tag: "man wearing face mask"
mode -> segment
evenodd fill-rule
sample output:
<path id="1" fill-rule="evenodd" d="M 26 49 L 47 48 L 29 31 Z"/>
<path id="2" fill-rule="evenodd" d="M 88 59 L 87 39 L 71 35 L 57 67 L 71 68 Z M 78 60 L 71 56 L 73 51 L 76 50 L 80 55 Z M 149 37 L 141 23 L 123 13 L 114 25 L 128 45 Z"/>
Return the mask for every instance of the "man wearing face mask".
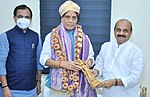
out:
<path id="1" fill-rule="evenodd" d="M 16 22 L 16 26 L 13 28 L 0 35 L 0 74 L 1 84 L 0 88 L 2 88 L 2 91 L 3 97 L 37 97 L 37 96 L 41 91 L 41 70 L 44 68 L 40 65 L 39 61 L 39 57 L 41 50 L 41 41 L 39 35 L 35 32 L 30 29 L 29 28 L 32 18 L 32 12 L 30 8 L 25 5 L 18 5 L 14 10 L 14 21 Z"/>

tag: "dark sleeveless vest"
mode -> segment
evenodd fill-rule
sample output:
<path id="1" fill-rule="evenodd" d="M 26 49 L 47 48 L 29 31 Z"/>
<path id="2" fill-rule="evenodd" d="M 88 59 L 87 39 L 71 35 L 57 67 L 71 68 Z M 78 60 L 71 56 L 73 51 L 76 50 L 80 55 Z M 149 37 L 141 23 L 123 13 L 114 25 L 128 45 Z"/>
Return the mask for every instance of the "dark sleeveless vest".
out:
<path id="1" fill-rule="evenodd" d="M 9 88 L 12 90 L 30 90 L 35 88 L 36 86 L 36 79 L 37 67 L 36 52 L 37 46 L 39 41 L 38 34 L 35 32 L 29 29 L 28 28 L 25 34 L 18 26 L 15 26 L 14 28 L 6 32 L 7 38 L 8 38 L 9 46 L 9 51 L 6 64 L 7 75 L 6 75 Z"/>

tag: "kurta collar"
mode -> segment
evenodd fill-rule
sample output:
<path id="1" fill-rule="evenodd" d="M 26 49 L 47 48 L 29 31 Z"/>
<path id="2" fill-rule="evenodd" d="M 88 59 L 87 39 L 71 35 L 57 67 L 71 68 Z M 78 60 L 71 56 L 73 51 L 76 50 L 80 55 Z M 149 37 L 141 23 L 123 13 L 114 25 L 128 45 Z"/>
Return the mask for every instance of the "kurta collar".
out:
<path id="1" fill-rule="evenodd" d="M 116 39 L 115 42 L 115 48 L 122 48 L 129 44 L 131 42 L 129 40 L 122 44 L 118 46 Z"/>
<path id="2" fill-rule="evenodd" d="M 73 36 L 74 30 L 70 30 L 72 31 L 68 31 L 67 30 L 68 34 L 72 34 Z"/>
<path id="3" fill-rule="evenodd" d="M 28 27 L 26 30 L 26 32 L 25 32 L 20 28 L 16 25 L 15 28 L 16 30 L 22 33 L 27 33 L 29 29 Z"/>

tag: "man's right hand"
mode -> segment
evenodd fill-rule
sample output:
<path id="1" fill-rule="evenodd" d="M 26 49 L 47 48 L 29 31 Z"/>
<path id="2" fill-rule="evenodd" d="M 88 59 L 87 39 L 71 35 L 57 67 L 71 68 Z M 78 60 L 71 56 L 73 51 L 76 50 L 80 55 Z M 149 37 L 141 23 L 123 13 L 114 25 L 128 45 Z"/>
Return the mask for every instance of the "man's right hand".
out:
<path id="1" fill-rule="evenodd" d="M 3 88 L 2 87 L 3 93 L 3 97 L 13 97 L 11 91 L 8 86 Z"/>
<path id="2" fill-rule="evenodd" d="M 62 68 L 64 68 L 70 70 L 77 71 L 81 70 L 81 68 L 80 65 L 79 67 L 80 63 L 72 61 L 68 62 L 69 61 L 61 61 L 60 66 Z"/>
<path id="3" fill-rule="evenodd" d="M 94 75 L 95 77 L 99 76 L 99 71 L 96 69 L 91 69 L 91 71 Z"/>

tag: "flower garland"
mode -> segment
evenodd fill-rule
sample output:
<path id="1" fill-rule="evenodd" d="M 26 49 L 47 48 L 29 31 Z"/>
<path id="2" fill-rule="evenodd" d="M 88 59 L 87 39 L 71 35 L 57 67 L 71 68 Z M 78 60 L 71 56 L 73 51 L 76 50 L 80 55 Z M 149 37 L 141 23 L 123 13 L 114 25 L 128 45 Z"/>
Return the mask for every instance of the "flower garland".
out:
<path id="1" fill-rule="evenodd" d="M 63 84 L 62 86 L 65 91 L 67 91 L 67 93 L 69 93 L 73 91 L 74 90 L 78 90 L 79 82 L 79 72 L 72 71 L 62 68 L 62 80 Z M 52 47 L 54 48 L 56 56 L 58 57 L 58 61 L 67 61 L 66 58 L 65 52 L 63 47 L 62 42 L 59 35 L 58 34 L 57 29 L 58 31 L 59 26 L 57 27 L 56 28 L 52 30 L 52 41 L 53 45 Z M 75 44 L 76 45 L 75 50 L 74 58 L 76 59 L 73 59 L 77 62 L 78 62 L 82 48 L 83 36 L 82 27 L 79 25 L 77 25 L 77 32 Z M 70 85 L 69 80 L 73 82 Z"/>

